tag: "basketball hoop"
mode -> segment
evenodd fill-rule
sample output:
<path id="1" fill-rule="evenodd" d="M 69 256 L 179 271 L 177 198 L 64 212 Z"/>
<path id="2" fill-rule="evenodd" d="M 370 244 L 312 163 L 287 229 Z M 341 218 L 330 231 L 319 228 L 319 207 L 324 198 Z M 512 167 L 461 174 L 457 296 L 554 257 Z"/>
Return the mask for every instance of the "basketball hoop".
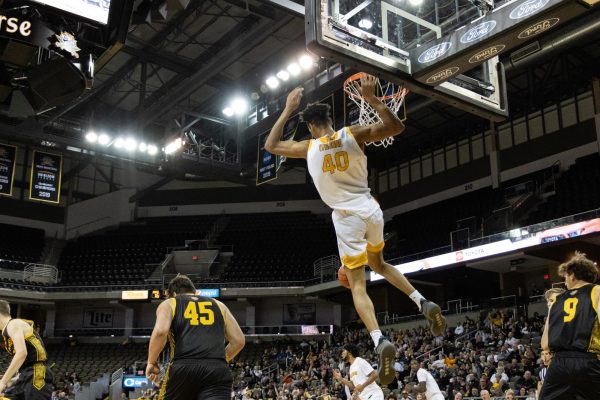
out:
<path id="1" fill-rule="evenodd" d="M 356 104 L 359 109 L 359 125 L 369 125 L 383 122 L 382 121 L 375 109 L 363 98 L 358 88 L 357 82 L 366 74 L 361 72 L 348 77 L 344 83 L 344 90 L 350 99 Z M 404 100 L 409 91 L 401 85 L 399 85 L 389 82 L 383 83 L 377 78 L 376 96 L 396 115 L 404 103 Z M 377 147 L 382 146 L 387 147 L 393 143 L 394 137 L 390 137 L 378 142 L 367 142 L 367 146 L 372 144 Z M 405 117 L 401 118 L 404 122 Z"/>

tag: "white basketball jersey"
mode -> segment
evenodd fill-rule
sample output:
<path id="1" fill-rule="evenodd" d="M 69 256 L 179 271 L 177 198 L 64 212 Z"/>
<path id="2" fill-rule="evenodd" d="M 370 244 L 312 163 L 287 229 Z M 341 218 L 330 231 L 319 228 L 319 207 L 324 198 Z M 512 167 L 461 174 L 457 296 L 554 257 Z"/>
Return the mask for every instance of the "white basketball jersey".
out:
<path id="1" fill-rule="evenodd" d="M 379 209 L 379 204 L 372 198 L 368 184 L 367 158 L 362 148 L 358 145 L 348 126 L 331 135 L 310 140 L 307 156 L 307 163 L 309 172 L 322 199 L 332 209 L 353 213 L 363 218 L 367 218 Z"/>
<path id="2" fill-rule="evenodd" d="M 356 357 L 353 363 L 350 367 L 349 371 L 351 383 L 355 386 L 362 385 L 367 381 L 369 376 L 374 370 L 372 366 L 365 360 L 359 357 Z M 372 382 L 363 389 L 359 396 L 361 400 L 366 400 L 376 393 L 381 392 L 381 388 L 374 382 Z"/>
<path id="3" fill-rule="evenodd" d="M 426 369 L 420 368 L 417 372 L 417 378 L 420 383 L 425 381 L 426 387 L 426 391 L 425 393 L 427 400 L 444 400 L 444 397 L 441 392 L 437 383 L 431 374 Z"/>

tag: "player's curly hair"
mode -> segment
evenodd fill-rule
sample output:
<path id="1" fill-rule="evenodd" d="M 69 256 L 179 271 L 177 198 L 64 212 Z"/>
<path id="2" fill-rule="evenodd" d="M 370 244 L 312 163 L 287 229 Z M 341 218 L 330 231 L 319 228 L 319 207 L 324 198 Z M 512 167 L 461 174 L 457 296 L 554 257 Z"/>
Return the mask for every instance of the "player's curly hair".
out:
<path id="1" fill-rule="evenodd" d="M 322 103 L 311 103 L 300 113 L 300 117 L 302 121 L 306 123 L 310 123 L 319 126 L 324 126 L 332 124 L 330 113 L 331 109 L 330 105 Z"/>
<path id="2" fill-rule="evenodd" d="M 350 353 L 354 357 L 356 358 L 357 357 L 360 355 L 360 351 L 358 346 L 354 344 L 350 343 L 348 343 L 343 346 L 343 349 Z"/>
<path id="3" fill-rule="evenodd" d="M 557 273 L 562 277 L 566 276 L 568 274 L 573 274 L 577 280 L 581 280 L 590 283 L 594 283 L 597 281 L 599 273 L 596 263 L 586 257 L 585 253 L 575 252 L 574 256 L 566 262 L 560 265 Z"/>

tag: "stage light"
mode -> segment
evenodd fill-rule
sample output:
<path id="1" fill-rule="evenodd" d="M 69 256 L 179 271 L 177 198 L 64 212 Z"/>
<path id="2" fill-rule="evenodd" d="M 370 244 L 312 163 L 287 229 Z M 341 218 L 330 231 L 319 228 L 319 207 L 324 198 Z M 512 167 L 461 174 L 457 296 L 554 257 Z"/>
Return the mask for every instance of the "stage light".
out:
<path id="1" fill-rule="evenodd" d="M 108 145 L 108 142 L 109 144 L 111 137 L 104 133 L 101 133 L 98 138 L 98 143 L 104 146 Z"/>
<path id="2" fill-rule="evenodd" d="M 231 107 L 235 114 L 237 115 L 241 115 L 245 113 L 247 111 L 248 105 L 246 100 L 242 98 L 238 97 L 238 98 L 233 99 L 231 103 Z"/>
<path id="3" fill-rule="evenodd" d="M 146 144 L 147 143 L 141 142 L 138 147 L 139 151 L 142 152 L 146 152 L 148 147 Z"/>
<path id="4" fill-rule="evenodd" d="M 124 139 L 120 137 L 118 137 L 114 142 L 114 147 L 118 149 L 120 149 L 124 147 L 125 143 Z"/>
<path id="5" fill-rule="evenodd" d="M 293 76 L 297 76 L 299 73 L 300 75 L 301 69 L 300 67 L 296 62 L 292 63 L 287 67 L 287 71 Z"/>
<path id="6" fill-rule="evenodd" d="M 372 21 L 366 18 L 364 18 L 359 21 L 358 25 L 360 28 L 368 30 L 371 29 L 373 24 Z M 411 0 L 413 1 L 415 0 Z"/>
<path id="7" fill-rule="evenodd" d="M 87 133 L 85 137 L 87 141 L 91 143 L 95 143 L 98 139 L 98 137 L 96 133 L 92 131 L 91 131 Z"/>
<path id="8" fill-rule="evenodd" d="M 304 54 L 306 55 L 301 56 L 299 60 L 300 65 L 303 69 L 307 70 L 312 68 L 314 64 L 313 58 L 308 55 Z"/>
<path id="9" fill-rule="evenodd" d="M 271 77 L 267 78 L 266 82 L 265 82 L 269 88 L 274 89 L 278 87 L 279 85 L 279 80 L 274 76 L 269 76 Z"/>
<path id="10" fill-rule="evenodd" d="M 134 151 L 137 147 L 137 142 L 132 138 L 130 137 L 125 140 L 124 146 L 127 151 Z"/>
<path id="11" fill-rule="evenodd" d="M 154 145 L 148 145 L 147 149 L 147 153 L 150 155 L 154 155 L 157 154 L 158 150 L 158 148 Z"/>
<path id="12" fill-rule="evenodd" d="M 224 108 L 222 111 L 225 116 L 230 117 L 234 115 L 234 112 L 232 108 L 228 106 L 229 107 Z"/>
<path id="13" fill-rule="evenodd" d="M 165 151 L 166 154 L 171 154 L 178 150 L 182 145 L 182 140 L 181 138 L 177 138 L 166 146 L 164 151 Z"/>
<path id="14" fill-rule="evenodd" d="M 410 5 L 414 6 L 415 7 L 420 6 L 423 2 L 423 0 L 409 0 Z"/>
<path id="15" fill-rule="evenodd" d="M 290 77 L 290 75 L 287 71 L 283 70 L 280 70 L 276 75 L 276 77 L 283 81 L 287 81 Z"/>

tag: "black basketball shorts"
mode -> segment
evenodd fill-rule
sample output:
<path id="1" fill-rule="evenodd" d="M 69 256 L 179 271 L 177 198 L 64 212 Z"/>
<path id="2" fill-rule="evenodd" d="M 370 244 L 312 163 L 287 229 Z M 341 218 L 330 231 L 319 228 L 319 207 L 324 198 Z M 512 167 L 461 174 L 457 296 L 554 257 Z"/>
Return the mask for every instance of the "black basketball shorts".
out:
<path id="1" fill-rule="evenodd" d="M 233 378 L 228 365 L 225 360 L 211 359 L 203 360 L 188 360 L 176 361 L 168 367 L 163 380 L 159 395 L 159 400 L 230 400 L 231 396 Z"/>
<path id="2" fill-rule="evenodd" d="M 550 365 L 548 368 L 539 398 L 539 400 L 572 400 L 576 399 L 587 400 L 600 400 L 600 361 L 597 356 L 591 353 L 571 352 L 557 352 L 554 356 Z"/>

